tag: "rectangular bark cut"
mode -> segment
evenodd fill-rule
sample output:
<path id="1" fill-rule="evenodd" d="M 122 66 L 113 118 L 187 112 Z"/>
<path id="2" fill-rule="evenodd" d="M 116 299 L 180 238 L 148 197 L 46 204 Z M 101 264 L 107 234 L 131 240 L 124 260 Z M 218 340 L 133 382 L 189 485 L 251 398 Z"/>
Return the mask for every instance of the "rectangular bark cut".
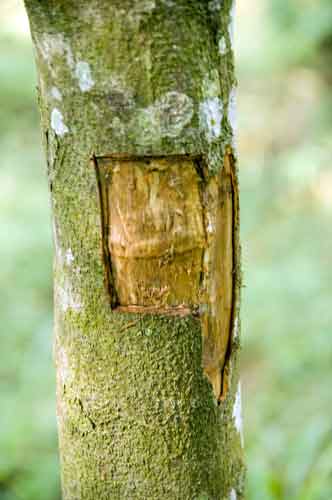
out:
<path id="1" fill-rule="evenodd" d="M 205 176 L 201 159 L 188 156 L 146 157 L 129 157 L 117 155 L 94 158 L 101 197 L 104 257 L 112 307 L 114 311 L 176 315 L 199 314 L 202 326 L 203 344 L 203 367 L 219 398 L 221 391 L 221 379 L 229 342 L 232 318 L 233 296 L 233 245 L 234 199 L 231 158 L 226 154 L 224 167 L 217 176 Z"/>
<path id="2" fill-rule="evenodd" d="M 107 252 L 111 271 L 113 303 L 123 310 L 127 308 L 136 311 L 146 308 L 151 311 L 188 313 L 200 303 L 200 288 L 202 277 L 202 264 L 206 240 L 204 224 L 204 210 L 202 204 L 202 181 L 196 167 L 194 159 L 184 157 L 104 158 L 97 163 L 100 166 L 105 227 Z"/>
<path id="3" fill-rule="evenodd" d="M 148 159 L 113 161 L 111 179 L 108 190 L 109 224 L 108 244 L 111 257 L 114 283 L 119 305 L 124 306 L 158 307 L 160 310 L 164 307 L 191 306 L 199 303 L 199 290 L 202 256 L 205 243 L 202 209 L 199 190 L 199 177 L 191 160 Z"/>

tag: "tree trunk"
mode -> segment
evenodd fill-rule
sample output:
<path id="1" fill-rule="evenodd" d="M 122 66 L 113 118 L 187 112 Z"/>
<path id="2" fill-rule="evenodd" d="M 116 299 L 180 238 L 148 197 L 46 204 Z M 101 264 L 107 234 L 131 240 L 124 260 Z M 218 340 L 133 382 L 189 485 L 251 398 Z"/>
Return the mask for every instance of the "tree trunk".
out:
<path id="1" fill-rule="evenodd" d="M 239 288 L 238 199 L 235 151 L 233 146 L 234 108 L 234 85 L 232 41 L 233 8 L 230 1 L 144 0 L 25 0 L 30 21 L 39 78 L 39 100 L 51 195 L 55 245 L 54 284 L 58 419 L 63 496 L 64 500 L 143 499 L 243 499 L 244 468 L 241 435 L 240 394 L 237 363 L 239 343 Z"/>

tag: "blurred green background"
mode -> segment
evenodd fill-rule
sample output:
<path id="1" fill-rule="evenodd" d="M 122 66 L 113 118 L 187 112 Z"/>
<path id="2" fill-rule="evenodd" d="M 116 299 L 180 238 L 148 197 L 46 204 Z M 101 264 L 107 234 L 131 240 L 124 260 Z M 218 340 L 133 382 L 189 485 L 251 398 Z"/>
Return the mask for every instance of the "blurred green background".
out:
<path id="1" fill-rule="evenodd" d="M 239 84 L 238 108 L 244 284 L 242 314 L 243 351 L 242 373 L 249 500 L 332 500 L 332 331 L 331 283 L 332 277 L 332 5 L 330 0 L 239 0 L 237 23 L 237 65 Z M 60 500 L 59 488 L 52 352 L 52 246 L 49 202 L 44 163 L 41 148 L 35 88 L 36 80 L 27 22 L 22 3 L 15 0 L 0 0 L 0 144 L 1 156 L 0 179 L 1 314 L 0 415 L 0 500 Z"/>

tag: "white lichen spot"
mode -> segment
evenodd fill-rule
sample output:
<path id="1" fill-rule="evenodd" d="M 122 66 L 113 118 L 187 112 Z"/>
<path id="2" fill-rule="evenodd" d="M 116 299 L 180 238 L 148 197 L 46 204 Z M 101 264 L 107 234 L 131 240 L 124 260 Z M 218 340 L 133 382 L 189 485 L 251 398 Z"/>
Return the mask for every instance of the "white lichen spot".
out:
<path id="1" fill-rule="evenodd" d="M 237 495 L 235 489 L 231 489 L 230 493 L 229 500 L 237 500 Z"/>
<path id="2" fill-rule="evenodd" d="M 90 90 L 94 85 L 95 83 L 92 77 L 91 69 L 89 63 L 88 63 L 84 61 L 80 61 L 76 63 L 75 72 L 75 77 L 77 78 L 79 86 L 82 92 L 86 92 Z"/>
<path id="3" fill-rule="evenodd" d="M 69 132 L 69 131 L 68 127 L 64 124 L 62 113 L 56 108 L 55 107 L 52 111 L 51 116 L 51 127 L 58 136 L 62 136 Z"/>
<path id="4" fill-rule="evenodd" d="M 65 260 L 67 265 L 70 266 L 74 260 L 75 259 L 73 254 L 71 248 L 68 248 L 65 254 Z"/>
<path id="5" fill-rule="evenodd" d="M 227 51 L 227 47 L 225 38 L 226 37 L 222 36 L 219 41 L 218 44 L 218 49 L 221 56 L 225 55 Z"/>
<path id="6" fill-rule="evenodd" d="M 235 427 L 237 431 L 240 435 L 240 437 L 242 448 L 244 444 L 243 439 L 243 429 L 242 408 L 241 387 L 241 383 L 239 381 L 235 399 L 232 416 L 233 416 Z"/>
<path id="7" fill-rule="evenodd" d="M 194 109 L 192 99 L 186 95 L 175 91 L 172 91 L 167 93 L 158 101 L 154 104 L 154 108 L 157 122 L 159 122 L 160 132 L 161 136 L 168 137 L 176 137 L 191 120 L 193 115 Z"/>
<path id="8" fill-rule="evenodd" d="M 51 97 L 56 100 L 61 101 L 62 101 L 62 97 L 61 93 L 57 87 L 53 86 L 51 89 Z"/>
<path id="9" fill-rule="evenodd" d="M 200 122 L 201 126 L 205 133 L 209 142 L 216 140 L 221 134 L 221 127 L 223 115 L 223 107 L 222 102 L 219 97 L 213 97 L 205 100 L 200 106 Z"/>
<path id="10" fill-rule="evenodd" d="M 68 278 L 65 279 L 63 286 L 57 286 L 56 289 L 58 299 L 63 312 L 67 312 L 70 309 L 77 312 L 81 311 L 82 305 L 78 294 L 73 292 L 71 284 Z"/>

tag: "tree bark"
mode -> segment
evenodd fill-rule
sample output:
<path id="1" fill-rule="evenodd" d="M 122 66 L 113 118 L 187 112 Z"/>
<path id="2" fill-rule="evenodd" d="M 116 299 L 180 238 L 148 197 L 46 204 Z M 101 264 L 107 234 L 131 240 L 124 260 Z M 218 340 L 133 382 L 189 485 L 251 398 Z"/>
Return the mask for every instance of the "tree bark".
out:
<path id="1" fill-rule="evenodd" d="M 143 499 L 242 499 L 244 494 L 244 471 L 241 430 L 241 404 L 238 372 L 240 271 L 239 267 L 238 190 L 234 136 L 234 79 L 232 41 L 232 1 L 148 0 L 25 0 L 31 27 L 39 79 L 39 100 L 54 224 L 54 247 L 55 356 L 57 371 L 57 405 L 63 496 L 64 500 Z"/>

